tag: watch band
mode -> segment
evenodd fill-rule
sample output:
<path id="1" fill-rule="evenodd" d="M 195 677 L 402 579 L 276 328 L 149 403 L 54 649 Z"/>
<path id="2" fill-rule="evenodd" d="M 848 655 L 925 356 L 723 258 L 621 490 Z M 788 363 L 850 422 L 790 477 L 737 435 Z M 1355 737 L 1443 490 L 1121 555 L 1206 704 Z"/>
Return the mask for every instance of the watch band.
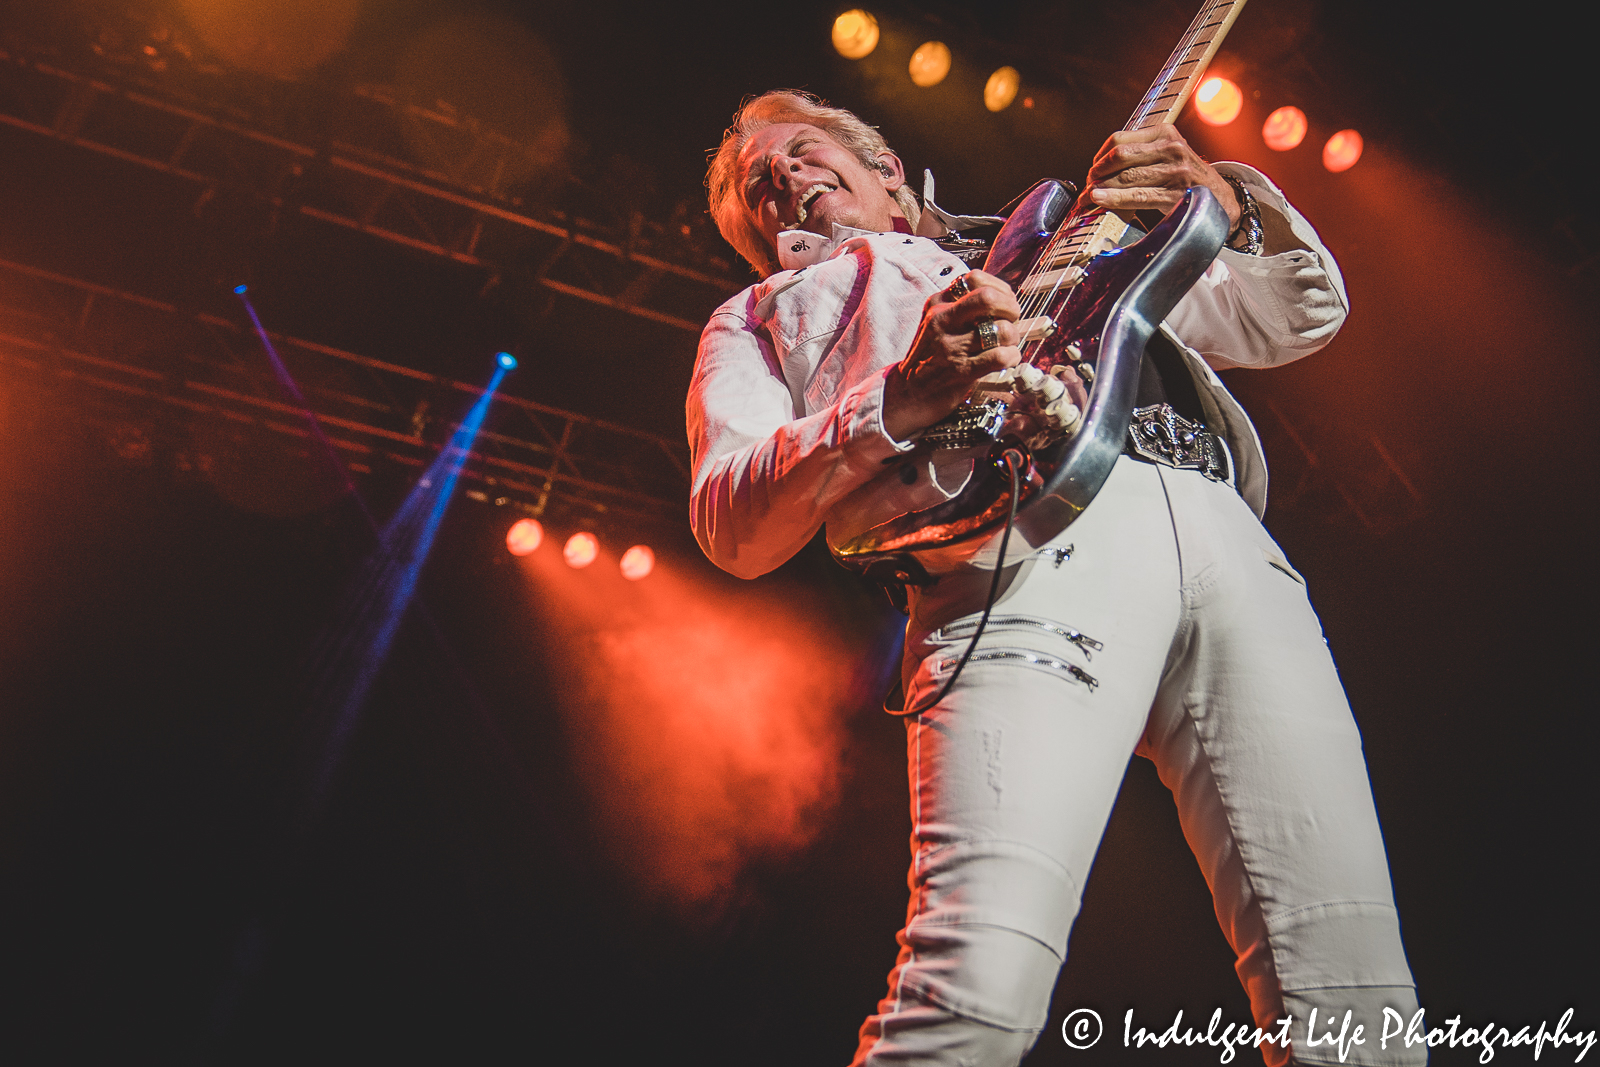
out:
<path id="1" fill-rule="evenodd" d="M 1264 235 L 1259 206 L 1240 178 L 1219 171 L 1220 176 L 1234 190 L 1240 209 L 1238 224 L 1227 240 L 1226 247 L 1246 255 L 1260 256 L 1264 245 Z"/>

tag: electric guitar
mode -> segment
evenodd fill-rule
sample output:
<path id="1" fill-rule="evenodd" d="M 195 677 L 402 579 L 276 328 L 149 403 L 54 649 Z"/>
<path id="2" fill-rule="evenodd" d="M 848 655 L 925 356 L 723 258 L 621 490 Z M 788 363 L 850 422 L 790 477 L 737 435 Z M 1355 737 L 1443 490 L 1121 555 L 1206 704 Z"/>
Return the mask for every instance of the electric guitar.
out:
<path id="1" fill-rule="evenodd" d="M 1011 449 L 1025 458 L 1012 531 L 1019 553 L 1045 545 L 1082 514 L 1110 474 L 1126 440 L 1145 346 L 1159 325 L 1213 261 L 1230 231 L 1226 212 L 1204 187 L 1188 189 L 1181 205 L 1144 236 L 1118 216 L 1098 209 L 1071 215 L 1075 190 L 1048 180 L 1033 187 L 1016 205 L 992 246 L 982 269 L 1005 280 L 1016 292 L 1025 319 L 1046 316 L 1054 331 L 1022 345 L 1023 361 L 1047 375 L 1054 367 L 1070 367 L 1090 383 L 1088 406 L 1070 432 L 1035 434 L 1026 442 L 1006 427 L 1017 422 L 1004 399 L 971 399 L 921 437 L 925 444 L 977 452 L 973 471 L 959 494 L 932 508 L 903 514 L 833 548 L 834 557 L 848 568 L 886 582 L 917 583 L 969 554 L 975 540 L 1000 530 L 1012 513 L 1012 479 L 1002 456 Z M 1174 120 L 1192 94 L 1246 0 L 1207 0 L 1123 130 L 1136 131 Z"/>

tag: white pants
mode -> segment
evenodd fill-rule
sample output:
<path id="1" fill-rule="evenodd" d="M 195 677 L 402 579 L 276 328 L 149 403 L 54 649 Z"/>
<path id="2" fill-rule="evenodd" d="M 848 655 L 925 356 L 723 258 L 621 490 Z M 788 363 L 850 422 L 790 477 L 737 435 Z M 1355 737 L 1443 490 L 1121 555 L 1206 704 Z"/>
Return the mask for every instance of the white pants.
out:
<path id="1" fill-rule="evenodd" d="M 1338 1064 L 1337 1048 L 1304 1046 L 1305 1020 L 1316 1007 L 1319 1039 L 1330 1017 L 1351 1009 L 1370 1037 L 1345 1063 L 1421 1064 L 1425 1048 L 1377 1047 L 1386 1005 L 1408 1020 L 1416 1009 L 1359 736 L 1303 583 L 1243 501 L 1226 485 L 1123 457 L 1091 508 L 1051 546 L 1072 546 L 1071 558 L 1056 564 L 1048 553 L 1022 565 L 1003 593 L 973 659 L 942 703 L 907 721 L 913 832 L 912 896 L 888 995 L 863 1026 L 855 1063 L 1013 1067 L 1046 1027 L 1050 998 L 1087 875 L 1131 752 L 1151 758 L 1176 800 L 1183 831 L 1202 868 L 1258 1025 L 1271 1033 L 1289 1015 L 1295 1062 Z M 933 699 L 969 641 L 991 577 L 986 571 L 947 578 L 915 596 L 908 634 L 908 708 Z M 1281 1064 L 1290 1052 L 1263 1044 L 1268 1063 Z"/>

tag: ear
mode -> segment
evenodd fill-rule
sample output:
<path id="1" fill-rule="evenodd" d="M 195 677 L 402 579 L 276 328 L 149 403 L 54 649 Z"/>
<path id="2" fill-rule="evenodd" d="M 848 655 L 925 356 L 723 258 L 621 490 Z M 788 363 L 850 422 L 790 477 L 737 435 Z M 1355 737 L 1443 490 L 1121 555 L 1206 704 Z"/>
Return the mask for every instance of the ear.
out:
<path id="1" fill-rule="evenodd" d="M 904 186 L 906 181 L 904 166 L 899 157 L 892 152 L 885 152 L 876 154 L 875 161 L 880 177 L 884 184 L 885 189 L 892 194 L 896 192 Z"/>

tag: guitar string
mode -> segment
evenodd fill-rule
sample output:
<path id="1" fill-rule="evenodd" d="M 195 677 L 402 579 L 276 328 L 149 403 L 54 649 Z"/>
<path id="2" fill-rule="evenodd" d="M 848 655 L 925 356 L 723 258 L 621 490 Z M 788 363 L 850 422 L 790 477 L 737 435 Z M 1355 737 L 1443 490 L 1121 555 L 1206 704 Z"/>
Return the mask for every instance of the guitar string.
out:
<path id="1" fill-rule="evenodd" d="M 1083 247 L 1091 241 L 1106 212 L 1094 210 L 1058 232 L 1047 245 L 1036 266 L 1023 280 L 1024 286 L 1047 273 L 1064 244 L 1069 260 L 1060 269 L 1061 273 L 1047 292 L 1033 294 L 1027 298 L 1023 318 L 1032 318 L 1054 301 Z M 1214 0 L 1202 8 L 1190 25 L 1124 128 L 1125 131 L 1146 128 L 1140 124 L 1150 117 L 1150 110 L 1168 87 L 1177 69 L 1185 64 L 1196 47 L 1206 48 L 1215 38 L 1214 33 L 1201 42 L 1200 37 L 1208 21 L 1217 11 L 1235 4 L 1239 0 Z M 1045 340 L 1038 338 L 1024 346 L 1023 361 L 1031 364 Z M 1084 279 L 1084 271 L 1080 269 L 1066 290 L 1068 297 Z M 1033 354 L 1028 354 L 1027 345 L 1033 346 Z M 1195 77 L 1192 71 L 1184 80 Z"/>
<path id="2" fill-rule="evenodd" d="M 1022 489 L 1021 481 L 1022 453 L 1011 448 L 1005 451 L 1005 462 L 1006 470 L 1011 478 L 1011 514 L 1006 517 L 1005 529 L 1000 536 L 1000 551 L 995 559 L 994 576 L 990 577 L 989 586 L 989 596 L 984 603 L 984 612 L 978 622 L 978 628 L 973 633 L 973 640 L 969 641 L 965 652 L 939 690 L 938 694 L 927 707 L 936 707 L 950 692 L 973 655 L 974 651 L 978 651 L 978 644 L 989 622 L 989 614 L 994 611 L 995 599 L 1000 591 L 1000 575 L 1005 567 L 1006 550 L 1011 545 L 1011 528 L 1016 525 L 1016 514 Z M 1045 253 L 1039 261 L 1048 265 L 1054 257 L 1054 252 L 1062 239 L 1062 234 L 1070 227 L 1062 227 L 1045 246 Z M 1039 307 L 1047 306 L 1061 286 L 1061 282 L 1066 278 L 1066 269 L 1062 269 L 1062 275 L 1058 278 L 1050 293 L 1042 302 L 1029 301 L 1036 311 Z M 919 715 L 926 709 L 913 709 L 899 710 L 893 709 L 885 702 L 883 710 L 900 715 Z M 1195 27 L 1200 26 L 1206 13 L 1204 9 L 1190 26 L 1188 38 L 1197 33 Z M 1085 220 L 1078 225 L 1070 228 L 1071 232 L 1065 237 L 1068 243 L 1076 234 L 1085 228 Z M 1164 82 L 1170 76 L 1170 70 L 1177 70 L 1170 62 L 1168 70 L 1163 70 L 1162 77 L 1157 78 L 1157 83 Z M 1081 271 L 1072 283 L 1072 288 L 1076 288 L 1083 276 Z M 1032 278 L 1038 272 L 1036 267 L 1026 276 Z M 1094 222 L 1092 229 L 1099 229 L 1099 222 Z M 1180 42 L 1178 47 L 1184 50 L 1184 43 Z M 1221 0 L 1221 3 L 1229 3 L 1233 0 Z M 1141 104 L 1141 108 L 1147 104 Z"/>
<path id="3" fill-rule="evenodd" d="M 1242 0 L 1214 0 L 1201 10 L 1172 54 L 1158 79 L 1129 120 L 1129 127 L 1136 129 L 1146 128 L 1142 125 L 1150 116 L 1150 111 L 1177 69 L 1189 61 L 1186 57 L 1198 46 L 1203 48 L 1210 45 L 1216 38 L 1216 33 L 1209 34 L 1202 43 L 1200 37 L 1208 20 L 1220 10 L 1242 4 Z M 1192 72 L 1185 76 L 1185 81 L 1194 76 Z"/>
<path id="4" fill-rule="evenodd" d="M 1150 116 L 1148 110 L 1169 84 L 1173 75 L 1186 61 L 1184 57 L 1194 50 L 1201 32 L 1207 21 L 1218 9 L 1232 4 L 1236 0 L 1214 0 L 1199 12 L 1188 28 L 1149 90 L 1125 126 L 1125 130 L 1140 128 L 1137 124 Z M 1024 281 L 1024 285 L 1047 272 L 1051 263 L 1057 258 L 1059 246 L 1065 243 L 1067 253 L 1073 258 L 1088 243 L 1105 212 L 1091 212 L 1057 234 L 1047 246 L 1037 266 Z M 1073 265 L 1070 261 L 1059 269 L 1063 272 L 1049 291 L 1029 299 L 1027 317 L 1031 317 L 1054 300 Z M 1068 289 L 1068 295 L 1082 281 L 1081 270 Z M 1080 233 L 1084 238 L 1072 247 Z M 1041 339 L 1032 343 L 1042 345 Z"/>
<path id="5" fill-rule="evenodd" d="M 1161 97 L 1162 91 L 1170 86 L 1170 82 L 1177 69 L 1189 61 L 1186 57 L 1198 46 L 1203 47 L 1210 44 L 1215 38 L 1214 34 L 1209 36 L 1201 43 L 1200 36 L 1206 25 L 1207 20 L 1219 10 L 1234 4 L 1237 0 L 1214 0 L 1200 11 L 1171 55 L 1151 89 L 1135 110 L 1125 128 L 1136 130 L 1146 128 L 1143 124 L 1151 115 L 1151 110 Z M 1193 74 L 1185 76 L 1186 82 Z"/>

